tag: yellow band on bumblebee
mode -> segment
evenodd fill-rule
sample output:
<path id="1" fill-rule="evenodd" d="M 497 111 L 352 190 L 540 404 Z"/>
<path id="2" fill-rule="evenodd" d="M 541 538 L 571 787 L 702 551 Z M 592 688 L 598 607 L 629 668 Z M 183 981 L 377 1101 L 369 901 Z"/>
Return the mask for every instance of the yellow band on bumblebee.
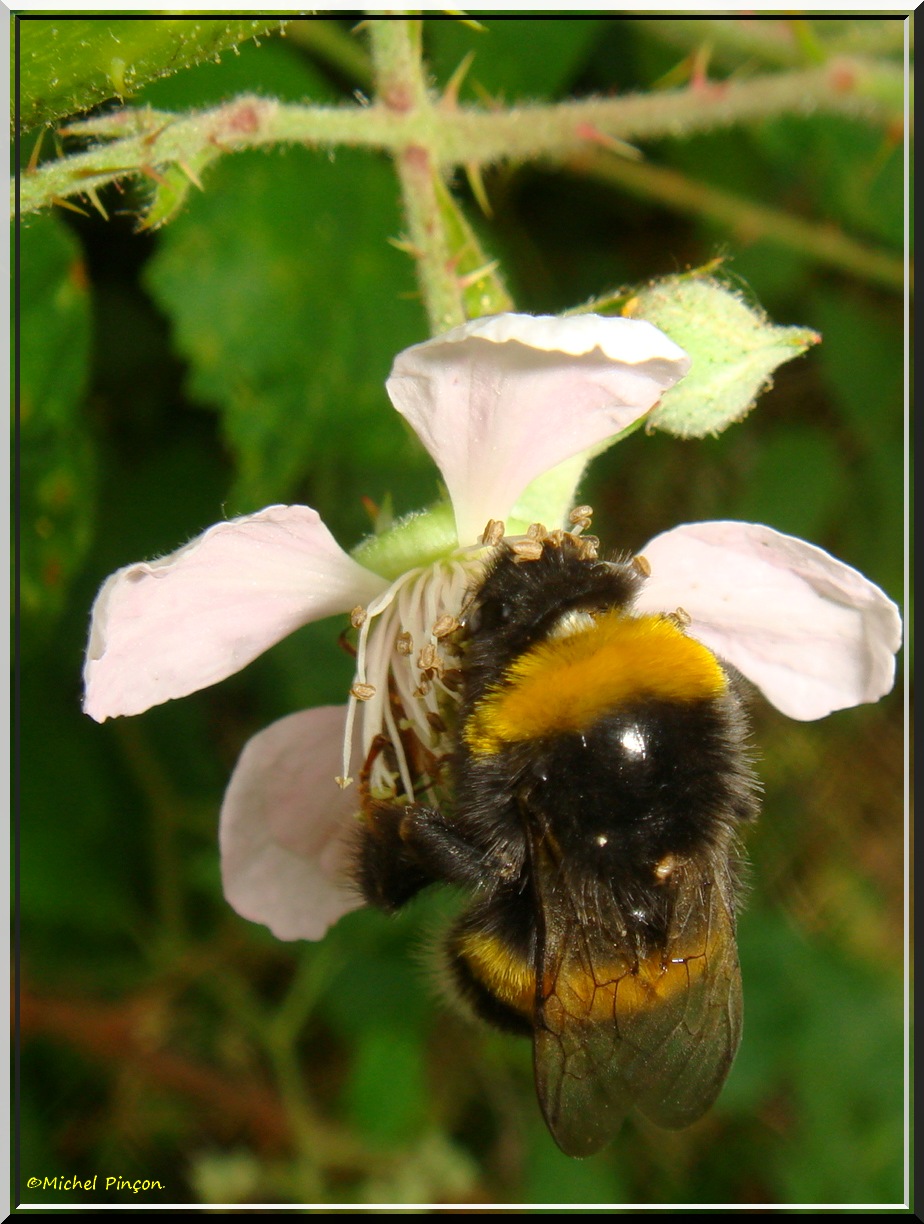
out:
<path id="1" fill-rule="evenodd" d="M 696 640 L 688 637 L 669 617 L 658 615 L 635 617 L 612 611 L 596 619 L 591 625 L 567 636 L 554 636 L 525 651 L 507 669 L 503 683 L 488 693 L 476 706 L 464 730 L 465 741 L 475 756 L 493 755 L 506 744 L 588 729 L 603 715 L 631 701 L 650 699 L 679 702 L 702 700 L 720 696 L 727 688 L 727 677 L 713 654 Z"/>

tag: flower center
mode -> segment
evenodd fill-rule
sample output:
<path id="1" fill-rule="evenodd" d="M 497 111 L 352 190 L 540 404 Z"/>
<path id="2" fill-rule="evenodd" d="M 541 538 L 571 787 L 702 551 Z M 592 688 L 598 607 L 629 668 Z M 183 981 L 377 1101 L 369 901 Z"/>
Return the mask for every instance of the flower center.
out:
<path id="1" fill-rule="evenodd" d="M 342 786 L 349 785 L 348 771 L 358 711 L 361 723 L 361 792 L 383 801 L 411 801 L 422 796 L 432 802 L 448 752 L 461 681 L 457 636 L 468 593 L 477 586 L 487 549 L 480 545 L 404 574 L 363 610 L 357 609 L 352 620 L 359 630 L 355 679 L 351 689 L 345 729 Z"/>

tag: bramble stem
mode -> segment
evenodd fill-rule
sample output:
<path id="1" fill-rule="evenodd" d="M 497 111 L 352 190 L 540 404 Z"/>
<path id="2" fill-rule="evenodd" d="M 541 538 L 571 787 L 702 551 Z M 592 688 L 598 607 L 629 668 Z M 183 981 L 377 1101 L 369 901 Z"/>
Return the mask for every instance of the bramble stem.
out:
<path id="1" fill-rule="evenodd" d="M 672 138 L 783 114 L 839 113 L 881 125 L 895 120 L 894 98 L 903 96 L 902 67 L 858 59 L 838 59 L 819 67 L 767 74 L 742 81 L 619 97 L 530 105 L 501 110 L 434 105 L 426 94 L 420 63 L 402 85 L 410 90 L 410 106 L 396 106 L 396 95 L 383 97 L 370 106 L 305 107 L 246 95 L 212 110 L 180 116 L 147 111 L 127 111 L 72 125 L 70 132 L 100 137 L 104 144 L 46 163 L 19 180 L 21 214 L 26 214 L 124 177 L 157 174 L 174 165 L 195 164 L 201 156 L 289 143 L 326 147 L 344 145 L 399 153 L 413 147 L 427 150 L 428 172 L 445 174 L 460 166 L 481 167 L 503 161 L 564 160 L 607 136 L 628 142 Z M 397 39 L 404 22 L 371 22 L 375 53 L 381 62 L 383 41 Z M 386 67 L 376 66 L 377 77 L 396 84 L 400 70 L 396 51 Z"/>
<path id="2" fill-rule="evenodd" d="M 434 123 L 435 109 L 427 88 L 422 57 L 420 21 L 409 20 L 371 22 L 370 43 L 378 104 L 400 119 L 415 135 L 406 143 L 392 150 L 404 206 L 408 245 L 414 260 L 432 335 L 463 323 L 466 318 L 462 285 L 454 269 L 450 247 L 437 196 L 440 169 L 438 159 L 438 129 Z"/>

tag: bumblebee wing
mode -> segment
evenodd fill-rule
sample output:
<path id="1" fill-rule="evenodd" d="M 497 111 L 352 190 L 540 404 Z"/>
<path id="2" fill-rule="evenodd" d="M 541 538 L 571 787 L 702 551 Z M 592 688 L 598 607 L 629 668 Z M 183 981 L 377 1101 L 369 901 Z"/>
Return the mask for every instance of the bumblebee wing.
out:
<path id="1" fill-rule="evenodd" d="M 733 911 L 726 892 L 714 881 L 693 886 L 694 896 L 683 908 L 683 920 L 673 929 L 666 953 L 670 959 L 651 989 L 658 1001 L 647 1013 L 639 1012 L 638 1035 L 644 1039 L 647 1027 L 649 1044 L 656 1035 L 661 1042 L 646 1062 L 643 1056 L 633 1077 L 636 1108 L 651 1121 L 668 1129 L 679 1129 L 696 1121 L 713 1105 L 724 1084 L 740 1043 L 742 1019 L 742 996 Z M 641 1049 L 645 1041 L 638 1041 L 631 1014 L 623 1019 L 622 1032 Z"/>
<path id="2" fill-rule="evenodd" d="M 740 1039 L 741 993 L 732 908 L 723 881 L 680 881 L 665 949 L 640 962 L 612 943 L 615 920 L 598 901 L 591 907 L 558 886 L 540 884 L 540 912 L 545 923 L 537 947 L 537 997 L 534 1039 L 535 1076 L 538 1095 L 549 1129 L 562 1150 L 573 1156 L 589 1155 L 611 1140 L 628 1112 L 634 1108 L 660 1126 L 674 1130 L 692 1123 L 712 1105 L 725 1080 Z"/>

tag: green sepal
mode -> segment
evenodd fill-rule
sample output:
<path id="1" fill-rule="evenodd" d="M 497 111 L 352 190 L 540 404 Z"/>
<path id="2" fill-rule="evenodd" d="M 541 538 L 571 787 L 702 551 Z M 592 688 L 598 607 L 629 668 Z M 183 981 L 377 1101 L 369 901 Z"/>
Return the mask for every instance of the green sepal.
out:
<path id="1" fill-rule="evenodd" d="M 191 188 L 201 189 L 201 175 L 205 168 L 220 155 L 216 148 L 201 151 L 187 162 L 170 166 L 157 174 L 156 185 L 150 203 L 145 212 L 140 228 L 150 230 L 157 229 L 172 220 L 179 212 L 186 200 Z"/>
<path id="2" fill-rule="evenodd" d="M 446 556 L 458 547 L 454 513 L 448 501 L 436 504 L 427 510 L 408 515 L 384 532 L 367 537 L 352 550 L 352 557 L 362 565 L 390 581 L 413 569 L 433 563 Z"/>
<path id="3" fill-rule="evenodd" d="M 713 279 L 681 275 L 653 283 L 637 293 L 625 312 L 652 323 L 688 352 L 693 361 L 689 373 L 665 394 L 647 419 L 647 426 L 684 438 L 717 435 L 749 413 L 760 394 L 772 386 L 772 373 L 778 366 L 798 356 L 822 338 L 809 328 L 774 325 L 758 310 L 746 304 L 742 297 Z"/>
<path id="4" fill-rule="evenodd" d="M 436 177 L 434 185 L 441 220 L 454 264 L 454 271 L 463 286 L 462 295 L 466 318 L 472 319 L 514 310 L 513 302 L 497 269 L 496 261 L 489 260 L 472 228 L 441 178 Z"/>

